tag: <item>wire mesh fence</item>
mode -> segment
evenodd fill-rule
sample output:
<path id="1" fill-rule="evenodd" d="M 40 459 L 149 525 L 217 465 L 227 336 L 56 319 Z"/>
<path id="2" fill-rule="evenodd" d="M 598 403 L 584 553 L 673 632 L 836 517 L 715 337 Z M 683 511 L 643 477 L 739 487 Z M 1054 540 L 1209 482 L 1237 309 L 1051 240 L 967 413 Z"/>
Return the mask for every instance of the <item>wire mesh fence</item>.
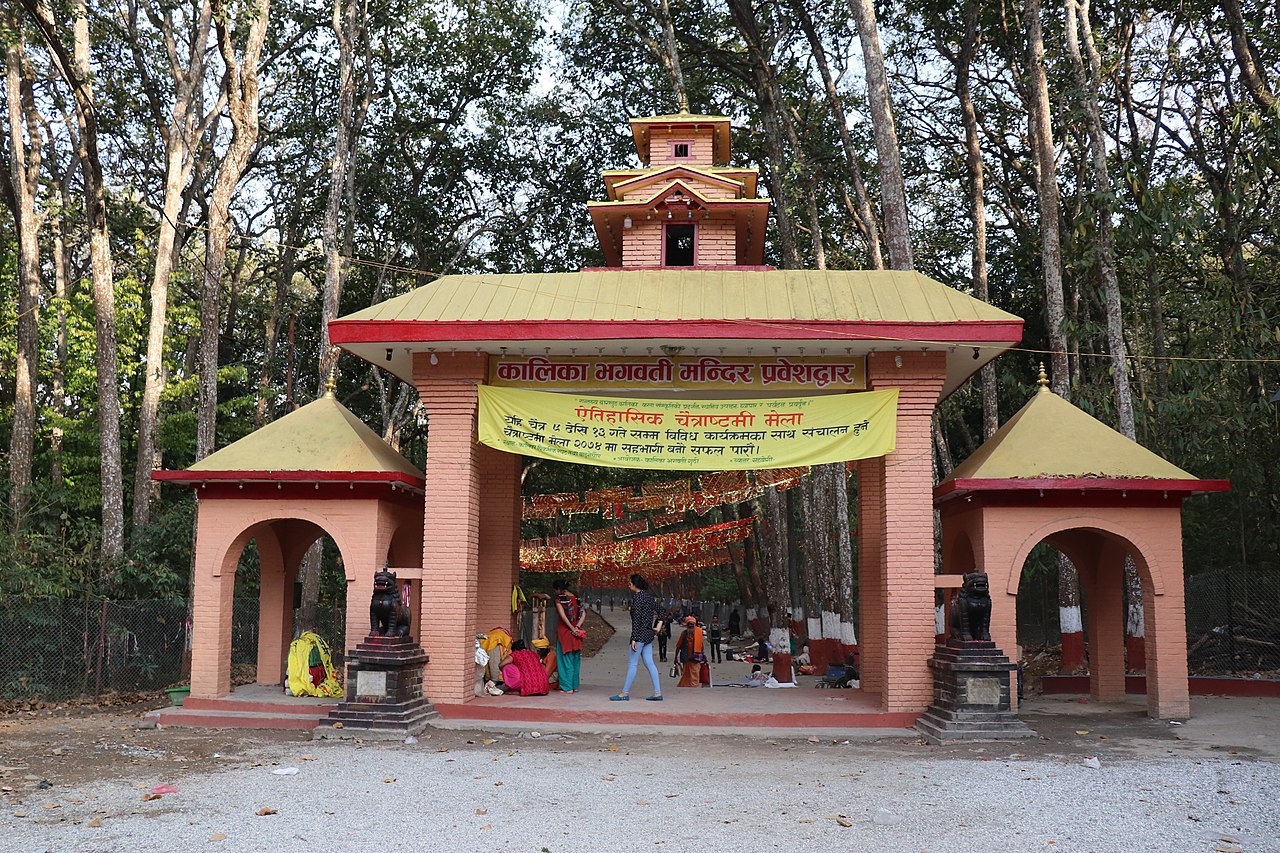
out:
<path id="1" fill-rule="evenodd" d="M 1280 575 L 1272 572 L 1214 571 L 1190 576 L 1186 581 L 1186 615 L 1189 671 L 1193 675 L 1208 675 L 1280 678 Z M 1019 588 L 1017 621 L 1019 644 L 1028 650 L 1057 644 L 1059 636 L 1059 615 L 1056 573 L 1041 573 L 1030 578 L 1024 577 Z"/>
<path id="2" fill-rule="evenodd" d="M 0 601 L 0 701 L 27 698 L 58 700 L 117 692 L 155 691 L 183 681 L 188 632 L 186 603 L 180 600 L 92 601 L 45 599 L 30 602 Z M 1280 678 L 1280 575 L 1273 573 L 1223 572 L 1201 573 L 1186 579 L 1186 603 L 1189 671 L 1193 674 Z M 1052 574 L 1025 580 L 1018 597 L 1019 643 L 1025 647 L 1056 643 L 1058 627 L 1056 578 Z M 234 681 L 241 684 L 253 679 L 258 647 L 258 600 L 236 599 L 232 619 L 232 661 Z M 331 645 L 335 666 L 341 667 L 344 653 L 345 607 L 319 608 L 313 629 Z"/>
<path id="3" fill-rule="evenodd" d="M 184 681 L 188 631 L 186 603 L 180 600 L 92 601 L 44 599 L 26 602 L 0 601 L 0 700 L 35 698 L 58 700 L 120 692 L 155 691 Z M 236 599 L 232 619 L 232 662 L 234 679 L 240 684 L 252 679 L 257 660 L 258 636 L 258 600 Z M 345 621 L 344 607 L 319 608 L 314 630 L 327 640 L 334 651 L 335 664 L 341 664 Z"/>
<path id="4" fill-rule="evenodd" d="M 1238 675 L 1256 677 L 1280 677 L 1280 575 L 1273 573 L 1248 573 L 1210 572 L 1189 577 L 1186 586 L 1188 643 L 1188 666 L 1192 675 Z"/>

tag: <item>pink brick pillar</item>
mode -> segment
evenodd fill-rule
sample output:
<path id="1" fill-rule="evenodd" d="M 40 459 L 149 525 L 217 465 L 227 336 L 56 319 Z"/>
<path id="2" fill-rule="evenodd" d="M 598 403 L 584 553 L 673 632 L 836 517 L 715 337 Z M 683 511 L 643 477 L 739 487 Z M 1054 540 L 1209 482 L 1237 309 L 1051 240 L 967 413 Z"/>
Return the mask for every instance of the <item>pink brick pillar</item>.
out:
<path id="1" fill-rule="evenodd" d="M 1090 676 L 1090 694 L 1095 700 L 1103 702 L 1122 702 L 1125 698 L 1123 572 L 1123 554 L 1118 554 L 1111 548 L 1103 548 L 1095 565 L 1076 563 L 1085 597 L 1087 632 L 1087 646 Z"/>
<path id="2" fill-rule="evenodd" d="M 211 501 L 198 509 L 193 621 L 191 695 L 197 698 L 215 698 L 227 695 L 231 692 L 230 664 L 232 639 L 231 630 L 235 571 L 241 552 L 249 537 L 244 533 L 229 543 L 224 530 L 226 523 Z"/>
<path id="3" fill-rule="evenodd" d="M 486 375 L 487 356 L 465 353 L 437 356 L 438 364 L 432 365 L 426 353 L 416 353 L 414 360 L 414 381 L 429 416 L 424 513 L 428 535 L 424 537 L 422 643 L 431 658 L 424 671 L 424 693 L 431 702 L 461 703 L 474 696 L 474 635 L 477 629 L 480 521 L 480 465 L 476 436 L 477 388 Z"/>
<path id="4" fill-rule="evenodd" d="M 883 689 L 886 654 L 884 632 L 885 608 L 881 561 L 881 547 L 883 520 L 883 494 L 884 458 L 859 460 L 858 467 L 859 548 L 859 656 L 861 689 L 870 693 L 878 693 Z"/>
<path id="5" fill-rule="evenodd" d="M 1180 516 L 1173 514 L 1165 535 L 1152 538 L 1165 546 L 1158 554 L 1153 551 L 1140 555 L 1139 566 L 1143 588 L 1146 642 L 1147 686 L 1147 707 L 1149 716 L 1162 719 L 1190 717 L 1183 566 L 1181 551 L 1181 531 Z M 1152 573 L 1158 573 L 1162 581 L 1163 593 L 1157 594 L 1151 579 Z M 1144 571 L 1141 557 L 1145 557 L 1150 571 Z"/>
<path id="6" fill-rule="evenodd" d="M 482 446 L 476 449 L 484 495 L 480 510 L 480 524 L 483 532 L 479 545 L 479 573 L 478 610 L 479 630 L 484 631 L 495 626 L 504 627 L 515 636 L 518 627 L 512 624 L 511 598 L 512 590 L 518 580 L 521 512 L 520 456 Z"/>
<path id="7" fill-rule="evenodd" d="M 885 647 L 884 681 L 880 688 L 882 709 L 889 712 L 924 710 L 932 699 L 932 676 L 927 663 L 934 650 L 934 522 L 932 508 L 932 445 L 931 420 L 946 374 L 945 352 L 876 352 L 868 355 L 868 385 L 875 389 L 899 388 L 896 450 L 870 469 L 882 484 L 883 503 L 878 547 L 883 611 L 875 614 Z"/>
<path id="8" fill-rule="evenodd" d="M 259 633 L 256 683 L 264 685 L 280 685 L 284 681 L 287 653 L 292 639 L 293 621 L 293 578 L 297 568 L 296 564 L 287 564 L 276 533 L 270 525 L 259 528 L 255 536 L 260 560 Z"/>

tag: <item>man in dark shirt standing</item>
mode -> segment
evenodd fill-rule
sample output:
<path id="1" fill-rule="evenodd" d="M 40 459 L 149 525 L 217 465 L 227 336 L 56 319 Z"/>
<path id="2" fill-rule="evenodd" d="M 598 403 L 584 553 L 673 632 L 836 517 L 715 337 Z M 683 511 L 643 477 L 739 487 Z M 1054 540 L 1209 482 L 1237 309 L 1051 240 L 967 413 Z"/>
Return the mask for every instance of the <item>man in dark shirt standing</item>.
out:
<path id="1" fill-rule="evenodd" d="M 710 652 L 709 659 L 718 663 L 722 661 L 721 651 L 722 637 L 722 631 L 717 617 L 713 616 L 709 629 L 707 634 L 710 646 Z"/>

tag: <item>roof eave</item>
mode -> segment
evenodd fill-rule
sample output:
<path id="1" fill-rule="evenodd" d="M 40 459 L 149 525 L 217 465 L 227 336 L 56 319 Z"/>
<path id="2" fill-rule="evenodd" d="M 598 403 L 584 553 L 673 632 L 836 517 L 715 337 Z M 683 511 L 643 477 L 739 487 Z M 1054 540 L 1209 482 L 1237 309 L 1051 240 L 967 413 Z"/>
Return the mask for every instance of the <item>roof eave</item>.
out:
<path id="1" fill-rule="evenodd" d="M 196 471 L 188 470 L 158 470 L 152 472 L 151 477 L 154 481 L 171 482 L 183 485 L 196 486 L 208 483 L 333 483 L 337 484 L 378 483 L 394 484 L 420 490 L 424 487 L 425 481 L 422 477 L 399 471 L 371 472 L 347 471 L 276 471 L 256 470 Z"/>
<path id="2" fill-rule="evenodd" d="M 1189 496 L 1193 494 L 1230 491 L 1229 480 L 1114 477 L 1040 477 L 1036 478 L 959 478 L 944 481 L 934 488 L 935 503 L 982 493 L 1029 491 L 1046 492 L 1158 492 Z"/>

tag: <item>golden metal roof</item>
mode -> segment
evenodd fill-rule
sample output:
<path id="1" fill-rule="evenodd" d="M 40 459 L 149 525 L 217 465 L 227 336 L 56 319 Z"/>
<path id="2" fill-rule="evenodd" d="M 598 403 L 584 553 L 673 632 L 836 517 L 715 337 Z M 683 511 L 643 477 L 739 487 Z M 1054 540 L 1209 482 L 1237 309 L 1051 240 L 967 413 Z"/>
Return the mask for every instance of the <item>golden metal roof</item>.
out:
<path id="1" fill-rule="evenodd" d="M 340 318 L 334 322 L 369 321 L 495 322 L 500 321 L 663 321 L 684 322 L 728 320 L 844 322 L 945 323 L 990 321 L 1021 324 L 1020 318 L 919 273 L 906 271 L 732 270 L 677 268 L 630 270 L 620 268 L 569 273 L 449 275 L 397 297 Z"/>
<path id="2" fill-rule="evenodd" d="M 332 396 L 327 395 L 286 415 L 203 459 L 190 467 L 189 472 L 283 472 L 402 473 L 421 479 L 423 473 L 388 445 L 371 429 Z"/>
<path id="3" fill-rule="evenodd" d="M 1005 423 L 993 436 L 952 472 L 944 482 L 969 479 L 1107 478 L 1193 480 L 1197 478 L 1079 409 L 1042 385 L 1026 405 Z"/>

